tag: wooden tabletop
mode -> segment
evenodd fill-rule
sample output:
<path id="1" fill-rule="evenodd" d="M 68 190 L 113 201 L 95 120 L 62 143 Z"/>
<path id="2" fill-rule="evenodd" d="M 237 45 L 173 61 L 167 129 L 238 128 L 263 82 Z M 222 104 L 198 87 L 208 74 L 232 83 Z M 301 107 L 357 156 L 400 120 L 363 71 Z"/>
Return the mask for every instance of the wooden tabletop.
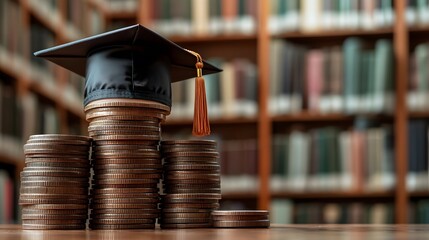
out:
<path id="1" fill-rule="evenodd" d="M 20 225 L 0 225 L 0 240 L 31 239 L 42 240 L 95 239 L 111 240 L 118 239 L 138 239 L 161 240 L 167 239 L 182 240 L 190 240 L 194 239 L 201 240 L 214 239 L 225 240 L 229 239 L 240 240 L 254 240 L 258 239 L 267 240 L 288 240 L 314 239 L 321 240 L 325 239 L 332 240 L 356 240 L 387 239 L 391 240 L 400 239 L 407 239 L 412 240 L 429 239 L 429 225 L 274 225 L 268 229 L 193 229 L 171 230 L 163 230 L 159 229 L 153 230 L 100 230 L 94 231 L 90 230 L 72 231 L 56 231 L 22 230 Z"/>

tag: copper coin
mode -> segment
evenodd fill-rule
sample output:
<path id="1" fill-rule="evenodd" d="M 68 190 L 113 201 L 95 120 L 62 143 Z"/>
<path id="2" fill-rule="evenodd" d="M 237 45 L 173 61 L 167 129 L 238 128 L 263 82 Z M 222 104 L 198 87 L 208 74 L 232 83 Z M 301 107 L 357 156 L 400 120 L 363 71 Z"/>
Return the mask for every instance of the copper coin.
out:
<path id="1" fill-rule="evenodd" d="M 98 219 L 90 219 L 90 223 L 93 224 L 144 224 L 155 223 L 154 219 L 146 219 L 142 218 L 136 219 L 135 218 L 131 219 L 112 219 L 110 218 L 106 219 L 102 219 L 96 218 Z"/>
<path id="2" fill-rule="evenodd" d="M 163 174 L 157 173 L 159 174 L 133 174 L 119 173 L 117 174 L 96 174 L 94 177 L 94 179 L 101 179 L 99 180 L 106 179 L 160 179 L 162 175 Z"/>
<path id="3" fill-rule="evenodd" d="M 92 209 L 91 214 L 98 215 L 108 214 L 127 215 L 132 214 L 143 215 L 147 214 L 152 215 L 159 215 L 160 211 L 159 209 L 114 209 L 106 208 L 108 209 Z"/>
<path id="4" fill-rule="evenodd" d="M 23 175 L 25 175 L 25 172 L 21 172 L 21 182 L 30 181 L 61 181 L 68 182 L 66 181 L 72 182 L 85 183 L 88 181 L 88 177 L 87 176 L 83 177 L 78 176 L 80 177 L 62 176 L 22 176 Z"/>
<path id="5" fill-rule="evenodd" d="M 161 159 L 157 158 L 118 158 L 114 159 L 95 159 L 93 162 L 94 165 L 118 164 L 129 164 L 136 165 L 134 164 L 143 165 L 158 165 L 156 173 L 157 172 L 161 169 L 162 163 Z M 98 171 L 111 170 L 122 170 L 126 171 L 131 170 L 141 170 L 142 173 L 153 173 L 154 169 L 148 169 L 144 167 L 140 169 L 101 169 Z"/>
<path id="6" fill-rule="evenodd" d="M 212 226 L 211 223 L 196 223 L 194 224 L 161 224 L 160 227 L 164 229 L 184 229 L 201 228 L 209 228 Z"/>
<path id="7" fill-rule="evenodd" d="M 133 213 L 135 214 L 91 214 L 91 217 L 94 219 L 153 219 L 158 218 L 159 214 L 157 213 L 147 213 L 139 214 Z"/>
<path id="8" fill-rule="evenodd" d="M 237 216 L 237 215 L 244 216 L 253 216 L 257 215 L 262 216 L 267 216 L 269 215 L 269 211 L 265 210 L 216 210 L 218 211 L 213 211 L 212 214 L 214 216 L 230 216 L 228 215 Z"/>
<path id="9" fill-rule="evenodd" d="M 33 180 L 35 181 L 29 180 L 21 180 L 21 188 L 22 186 L 27 187 L 33 187 L 31 186 L 38 187 L 68 187 L 72 186 L 77 187 L 86 187 L 89 185 L 89 181 L 84 182 L 82 181 L 64 181 L 42 180 Z"/>
<path id="10" fill-rule="evenodd" d="M 143 126 L 160 127 L 160 121 L 159 119 L 145 120 L 140 121 L 136 120 L 129 120 L 123 119 L 125 120 L 118 120 L 110 119 L 104 118 L 106 119 L 99 119 L 93 120 L 89 123 L 89 127 L 102 126 L 138 126 L 136 127 Z"/>
<path id="11" fill-rule="evenodd" d="M 163 180 L 165 184 L 176 184 L 185 185 L 187 184 L 193 187 L 196 187 L 191 185 L 199 185 L 208 184 L 212 186 L 220 185 L 220 179 L 213 178 L 199 179 L 182 179 L 178 178 L 174 179 L 164 178 L 164 180 Z"/>
<path id="12" fill-rule="evenodd" d="M 210 218 L 161 218 L 160 222 L 162 223 L 160 224 L 184 224 L 201 223 L 208 223 L 210 222 Z"/>
<path id="13" fill-rule="evenodd" d="M 90 165 L 88 159 L 87 162 L 43 162 L 44 161 L 36 162 L 30 162 L 25 165 L 28 167 L 40 167 L 59 168 L 81 168 L 82 170 L 87 169 L 88 172 L 90 168 Z"/>
<path id="14" fill-rule="evenodd" d="M 258 220 L 266 220 L 268 219 L 268 215 L 214 215 L 211 217 L 213 221 L 241 221 Z"/>
<path id="15" fill-rule="evenodd" d="M 86 220 L 87 219 L 39 219 L 23 219 L 22 222 L 22 224 L 39 224 L 52 225 L 67 224 L 76 225 L 81 224 L 85 224 Z"/>
<path id="16" fill-rule="evenodd" d="M 162 214 L 166 214 L 179 213 L 206 213 L 210 214 L 211 212 L 212 211 L 208 209 L 192 208 L 166 208 L 162 209 Z"/>
<path id="17" fill-rule="evenodd" d="M 162 196 L 164 200 L 165 199 L 221 199 L 221 194 L 203 193 L 197 193 L 193 194 L 169 194 Z"/>
<path id="18" fill-rule="evenodd" d="M 163 142 L 162 140 L 162 145 L 215 145 L 217 144 L 216 141 L 212 140 L 164 140 Z"/>
<path id="19" fill-rule="evenodd" d="M 105 141 L 103 140 L 110 141 L 115 141 L 124 140 L 128 141 L 131 140 L 135 140 L 139 141 L 140 140 L 144 140 L 148 141 L 149 140 L 155 141 L 160 140 L 160 136 L 156 135 L 157 136 L 153 135 L 99 135 L 101 136 L 96 136 L 93 138 L 97 141 Z"/>
<path id="20" fill-rule="evenodd" d="M 93 186 L 93 189 L 113 188 L 152 188 L 157 189 L 157 187 L 158 183 L 154 183 L 138 184 L 99 184 L 95 183 Z"/>
<path id="21" fill-rule="evenodd" d="M 55 199 L 36 199 L 20 198 L 19 200 L 19 204 L 22 205 L 44 204 L 87 204 L 88 200 L 89 199 L 75 199 L 68 197 L 69 198 Z"/>
<path id="22" fill-rule="evenodd" d="M 112 125 L 108 125 L 105 124 L 101 125 L 92 125 L 88 127 L 88 131 L 97 131 L 116 130 L 124 130 L 128 131 L 130 130 L 145 131 L 150 131 L 159 132 L 161 131 L 161 127 L 160 126 L 156 126 L 136 125 L 118 124 Z"/>
<path id="23" fill-rule="evenodd" d="M 56 158 L 54 159 L 62 158 L 67 159 L 72 159 L 76 158 L 85 159 L 88 161 L 89 157 L 88 153 L 85 155 L 79 154 L 81 155 L 74 154 L 76 155 L 65 153 L 40 153 L 36 154 L 26 154 L 25 157 L 28 158 Z"/>
<path id="24" fill-rule="evenodd" d="M 195 189 L 189 188 L 191 189 L 183 188 L 164 188 L 164 192 L 169 194 L 184 193 L 203 193 L 201 192 L 208 193 L 221 193 L 221 189 L 219 188 L 208 188 L 203 190 L 201 189 Z"/>
<path id="25" fill-rule="evenodd" d="M 160 158 L 160 156 L 159 152 L 155 151 L 132 150 L 126 150 L 118 151 L 120 150 L 116 151 L 106 151 L 96 152 L 95 155 L 97 159 L 119 158 Z"/>
<path id="26" fill-rule="evenodd" d="M 50 194 L 87 194 L 89 189 L 85 188 L 73 187 L 66 187 L 68 188 L 62 187 L 31 187 L 21 186 L 20 191 L 21 194 L 27 193 L 31 193 Z"/>
<path id="27" fill-rule="evenodd" d="M 75 135 L 59 134 L 39 134 L 37 135 L 31 135 L 29 139 L 32 140 L 73 140 L 77 140 L 89 142 L 92 139 L 86 136 Z"/>
<path id="28" fill-rule="evenodd" d="M 207 175 L 213 176 L 211 175 L 216 175 L 216 177 L 220 177 L 220 169 L 218 170 L 168 170 L 164 168 L 164 171 L 166 175 L 173 175 L 171 176 L 178 175 L 180 176 L 187 175 L 197 176 L 204 175 L 202 176 Z"/>
<path id="29" fill-rule="evenodd" d="M 161 113 L 149 112 L 144 113 L 144 116 L 142 113 L 125 111 L 121 111 L 114 112 L 110 111 L 102 112 L 92 111 L 94 112 L 86 113 L 86 119 L 87 121 L 96 120 L 108 119 L 117 120 L 151 120 L 155 118 L 160 120 L 164 120 L 166 119 L 166 115 Z"/>
<path id="30" fill-rule="evenodd" d="M 162 169 L 162 165 L 160 164 L 95 164 L 94 167 L 95 170 L 100 169 L 145 169 L 143 168 L 152 169 Z"/>
<path id="31" fill-rule="evenodd" d="M 156 122 L 161 123 L 165 120 L 164 119 L 154 118 L 156 117 L 142 116 L 137 117 L 139 118 L 134 118 L 127 116 L 107 116 L 103 117 L 99 117 L 92 119 L 91 118 L 91 122 L 96 122 L 109 120 L 110 121 L 130 122 Z"/>
<path id="32" fill-rule="evenodd" d="M 160 132 L 150 131 L 141 131 L 131 130 L 127 131 L 123 130 L 108 130 L 104 131 L 93 131 L 89 132 L 89 135 L 94 138 L 97 139 L 107 136 L 116 135 L 123 136 L 121 135 L 136 136 L 142 136 L 154 138 L 160 138 Z"/>
<path id="33" fill-rule="evenodd" d="M 76 140 L 68 140 L 62 139 L 64 140 L 52 139 L 29 139 L 27 142 L 27 144 L 50 144 L 54 145 L 59 144 L 63 145 L 76 146 L 90 146 L 92 141 Z"/>
<path id="34" fill-rule="evenodd" d="M 164 178 L 166 181 L 185 180 L 198 180 L 211 181 L 209 180 L 216 181 L 220 181 L 220 174 L 194 174 L 190 175 L 180 174 L 173 174 L 166 172 L 168 173 L 164 173 Z"/>
<path id="35" fill-rule="evenodd" d="M 247 221 L 212 221 L 213 227 L 222 228 L 266 228 L 270 226 L 270 221 L 268 220 L 251 220 Z"/>
<path id="36" fill-rule="evenodd" d="M 28 143 L 23 146 L 24 150 L 24 151 L 29 150 L 34 150 L 43 149 L 57 151 L 64 151 L 83 152 L 88 152 L 90 148 L 89 144 L 87 145 L 75 145 L 75 146 L 63 144 L 42 143 Z"/>
<path id="37" fill-rule="evenodd" d="M 220 165 L 218 164 L 165 164 L 164 167 L 165 170 L 170 171 L 189 171 L 200 170 L 211 171 L 220 170 Z"/>
<path id="38" fill-rule="evenodd" d="M 80 220 L 86 220 L 86 219 L 88 216 L 88 214 L 82 214 L 78 215 L 74 214 L 63 215 L 39 214 L 22 214 L 22 219 L 25 220 Z"/>
<path id="39" fill-rule="evenodd" d="M 66 224 L 68 225 L 60 224 L 53 225 L 39 224 L 22 224 L 22 229 L 25 230 L 81 230 L 86 228 L 86 224 Z"/>
<path id="40" fill-rule="evenodd" d="M 29 209 L 40 210 L 66 210 L 85 209 L 85 211 L 88 207 L 88 205 L 86 204 L 67 204 L 59 203 L 57 204 L 41 204 L 25 206 L 22 207 L 24 211 L 24 209 L 31 210 Z"/>
<path id="41" fill-rule="evenodd" d="M 67 171 L 65 170 L 58 170 L 50 168 L 40 168 L 33 170 L 31 170 L 24 168 L 24 171 L 21 172 L 21 177 L 35 177 L 39 176 L 54 177 L 67 177 L 82 178 L 89 177 L 90 173 L 89 174 L 89 169 L 84 171 L 80 170 L 77 171 L 72 169 Z"/>
<path id="42" fill-rule="evenodd" d="M 153 188 L 104 188 L 102 189 L 92 189 L 91 191 L 92 193 L 97 195 L 100 194 L 119 194 L 117 195 L 126 194 L 144 194 L 146 193 L 151 194 L 158 193 L 158 190 Z"/>
<path id="43" fill-rule="evenodd" d="M 144 184 L 157 183 L 160 181 L 157 179 L 97 179 L 93 181 L 96 184 L 101 184 L 99 185 L 106 184 Z"/>
<path id="44" fill-rule="evenodd" d="M 161 214 L 161 218 L 165 219 L 166 218 L 179 218 L 177 219 L 186 218 L 201 218 L 205 219 L 210 218 L 211 215 L 209 211 L 205 212 L 184 212 L 186 213 L 180 212 L 172 213 L 162 212 Z"/>
<path id="45" fill-rule="evenodd" d="M 198 164 L 219 164 L 219 157 L 208 157 L 206 156 L 202 157 L 188 156 L 174 157 L 169 155 L 165 155 L 163 156 L 165 161 L 171 163 L 191 162 L 198 162 Z"/>
<path id="46" fill-rule="evenodd" d="M 194 152 L 188 151 L 190 152 L 174 152 L 169 154 L 168 156 L 171 157 L 208 157 L 215 158 L 219 157 L 219 153 L 215 152 Z"/>
<path id="47" fill-rule="evenodd" d="M 158 147 L 157 146 L 139 145 L 100 145 L 95 147 L 95 148 L 98 152 L 98 150 L 102 151 L 109 150 L 128 150 L 145 149 L 149 149 L 154 151 L 158 151 Z"/>
<path id="48" fill-rule="evenodd" d="M 159 144 L 159 140 L 98 140 L 95 142 L 96 146 L 96 147 L 104 145 L 129 145 L 148 146 L 155 146 Z"/>
<path id="49" fill-rule="evenodd" d="M 92 196 L 94 200 L 95 199 L 103 198 L 106 199 L 127 198 L 155 198 L 159 199 L 159 194 L 157 193 L 122 193 L 118 194 L 95 194 Z"/>
<path id="50" fill-rule="evenodd" d="M 164 187 L 169 188 L 176 188 L 181 189 L 179 188 L 192 189 L 200 189 L 205 190 L 203 189 L 219 188 L 221 187 L 220 183 L 200 183 L 191 184 L 185 183 L 183 184 L 179 183 L 175 183 L 169 184 L 169 183 L 164 181 Z"/>
<path id="51" fill-rule="evenodd" d="M 155 227 L 155 223 L 147 224 L 120 224 L 122 225 L 114 224 L 96 224 L 90 223 L 89 227 L 94 230 L 115 230 L 134 229 L 154 229 Z"/>
<path id="52" fill-rule="evenodd" d="M 59 150 L 39 149 L 31 149 L 27 150 L 23 150 L 26 157 L 34 157 L 32 158 L 39 157 L 56 157 L 54 158 L 63 157 L 82 158 L 83 158 L 87 157 L 89 153 L 88 152 L 70 151 Z"/>
<path id="53" fill-rule="evenodd" d="M 136 204 L 140 203 L 144 204 L 145 203 L 157 203 L 159 202 L 159 198 L 93 198 L 92 201 L 92 203 L 97 204 L 132 204 L 136 203 Z"/>
<path id="54" fill-rule="evenodd" d="M 65 216 L 72 215 L 83 215 L 87 216 L 88 215 L 88 211 L 86 208 L 78 209 L 38 209 L 26 207 L 23 207 L 22 210 L 22 214 L 35 215 L 59 215 L 63 217 Z"/>
<path id="55" fill-rule="evenodd" d="M 157 209 L 157 204 L 150 203 L 146 204 L 142 203 L 136 204 L 113 204 L 105 203 L 107 204 L 101 203 L 96 203 L 98 204 L 92 203 L 90 207 L 93 209 Z"/>
<path id="56" fill-rule="evenodd" d="M 161 149 L 165 156 L 175 152 L 217 152 L 217 149 L 215 148 L 209 148 L 193 147 L 167 147 L 163 146 Z"/>
<path id="57" fill-rule="evenodd" d="M 73 163 L 80 164 L 88 164 L 89 162 L 88 158 L 87 157 L 81 158 L 63 158 L 65 157 L 54 158 L 50 157 L 46 158 L 30 158 L 29 157 L 25 158 L 25 164 L 34 163 L 47 163 L 45 164 L 52 163 L 70 163 L 75 164 Z"/>
<path id="58" fill-rule="evenodd" d="M 159 169 L 99 169 L 101 170 L 97 170 L 97 174 L 148 174 L 159 173 Z"/>
<path id="59" fill-rule="evenodd" d="M 209 209 L 215 209 L 219 208 L 219 204 L 217 203 L 169 203 L 167 204 L 161 203 L 161 208 L 190 208 Z"/>
<path id="60" fill-rule="evenodd" d="M 196 203 L 200 204 L 217 203 L 220 201 L 216 199 L 162 199 L 162 201 L 161 202 L 165 204 L 174 203 Z"/>
<path id="61" fill-rule="evenodd" d="M 89 198 L 88 197 L 88 194 L 81 194 L 63 193 L 23 193 L 19 194 L 19 199 L 23 200 L 32 199 L 40 199 L 38 200 L 47 199 L 52 199 L 71 198 L 80 199 L 80 200 Z"/>
<path id="62" fill-rule="evenodd" d="M 85 106 L 84 111 L 95 108 L 111 106 L 110 107 L 118 106 L 116 107 L 138 107 L 151 108 L 158 109 L 169 112 L 170 111 L 170 107 L 157 102 L 145 100 L 137 99 L 120 99 L 117 98 L 113 99 L 102 99 L 94 101 Z"/>

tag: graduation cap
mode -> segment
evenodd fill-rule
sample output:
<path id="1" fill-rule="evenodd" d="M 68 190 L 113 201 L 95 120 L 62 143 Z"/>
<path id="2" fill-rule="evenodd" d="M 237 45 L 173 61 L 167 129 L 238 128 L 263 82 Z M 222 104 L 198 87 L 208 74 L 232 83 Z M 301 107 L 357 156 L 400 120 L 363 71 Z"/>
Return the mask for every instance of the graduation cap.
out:
<path id="1" fill-rule="evenodd" d="M 154 101 L 171 106 L 171 83 L 183 80 L 197 76 L 196 82 L 193 135 L 207 135 L 211 132 L 208 123 L 204 81 L 202 77 L 202 70 L 204 66 L 204 74 L 220 72 L 221 70 L 203 60 L 199 54 L 183 48 L 141 25 L 135 25 L 104 33 L 39 51 L 34 53 L 35 56 L 44 58 L 86 78 L 84 94 L 84 106 L 95 100 L 110 98 L 130 98 Z"/>

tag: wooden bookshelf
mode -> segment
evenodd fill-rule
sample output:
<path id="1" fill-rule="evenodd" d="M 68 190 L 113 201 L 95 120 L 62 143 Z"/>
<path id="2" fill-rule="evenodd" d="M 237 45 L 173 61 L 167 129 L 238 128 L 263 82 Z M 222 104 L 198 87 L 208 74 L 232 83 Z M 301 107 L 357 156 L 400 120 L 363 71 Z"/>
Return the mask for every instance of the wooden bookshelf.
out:
<path id="1" fill-rule="evenodd" d="M 224 125 L 229 124 L 227 125 L 252 124 L 256 124 L 257 122 L 257 118 L 255 117 L 231 117 L 229 118 L 218 118 L 210 119 L 210 124 L 213 125 Z M 171 126 L 190 126 L 194 123 L 192 119 L 176 119 L 172 118 L 174 119 L 169 119 L 162 125 Z"/>
<path id="2" fill-rule="evenodd" d="M 395 195 L 394 196 L 394 191 L 369 192 L 359 191 L 350 191 L 346 192 L 342 191 L 328 192 L 315 192 L 309 191 L 307 192 L 273 192 L 271 196 L 274 198 L 285 198 L 295 200 L 310 200 L 314 201 L 315 199 L 322 200 L 341 201 L 347 199 L 356 200 L 371 199 L 375 200 L 388 199 L 393 199 Z"/>
<path id="3" fill-rule="evenodd" d="M 272 36 L 275 38 L 294 39 L 313 39 L 315 40 L 325 38 L 344 38 L 352 36 L 367 37 L 371 36 L 380 37 L 393 37 L 393 28 L 382 28 L 384 29 L 364 30 L 336 30 L 334 31 L 332 30 L 316 32 L 290 32 Z"/>

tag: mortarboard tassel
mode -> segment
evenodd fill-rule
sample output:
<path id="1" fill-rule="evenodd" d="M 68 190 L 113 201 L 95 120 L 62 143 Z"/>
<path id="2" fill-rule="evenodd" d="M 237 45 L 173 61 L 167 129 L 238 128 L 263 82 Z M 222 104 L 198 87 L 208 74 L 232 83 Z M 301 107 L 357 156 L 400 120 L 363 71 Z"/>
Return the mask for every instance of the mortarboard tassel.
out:
<path id="1" fill-rule="evenodd" d="M 203 61 L 201 57 L 198 53 L 188 50 L 191 53 L 197 57 L 197 63 L 195 64 L 197 71 L 197 76 L 195 79 L 195 93 L 194 112 L 193 129 L 192 134 L 195 136 L 205 136 L 210 135 L 210 127 L 207 110 L 207 104 L 205 86 L 205 81 L 203 77 L 202 70 L 204 66 Z"/>

